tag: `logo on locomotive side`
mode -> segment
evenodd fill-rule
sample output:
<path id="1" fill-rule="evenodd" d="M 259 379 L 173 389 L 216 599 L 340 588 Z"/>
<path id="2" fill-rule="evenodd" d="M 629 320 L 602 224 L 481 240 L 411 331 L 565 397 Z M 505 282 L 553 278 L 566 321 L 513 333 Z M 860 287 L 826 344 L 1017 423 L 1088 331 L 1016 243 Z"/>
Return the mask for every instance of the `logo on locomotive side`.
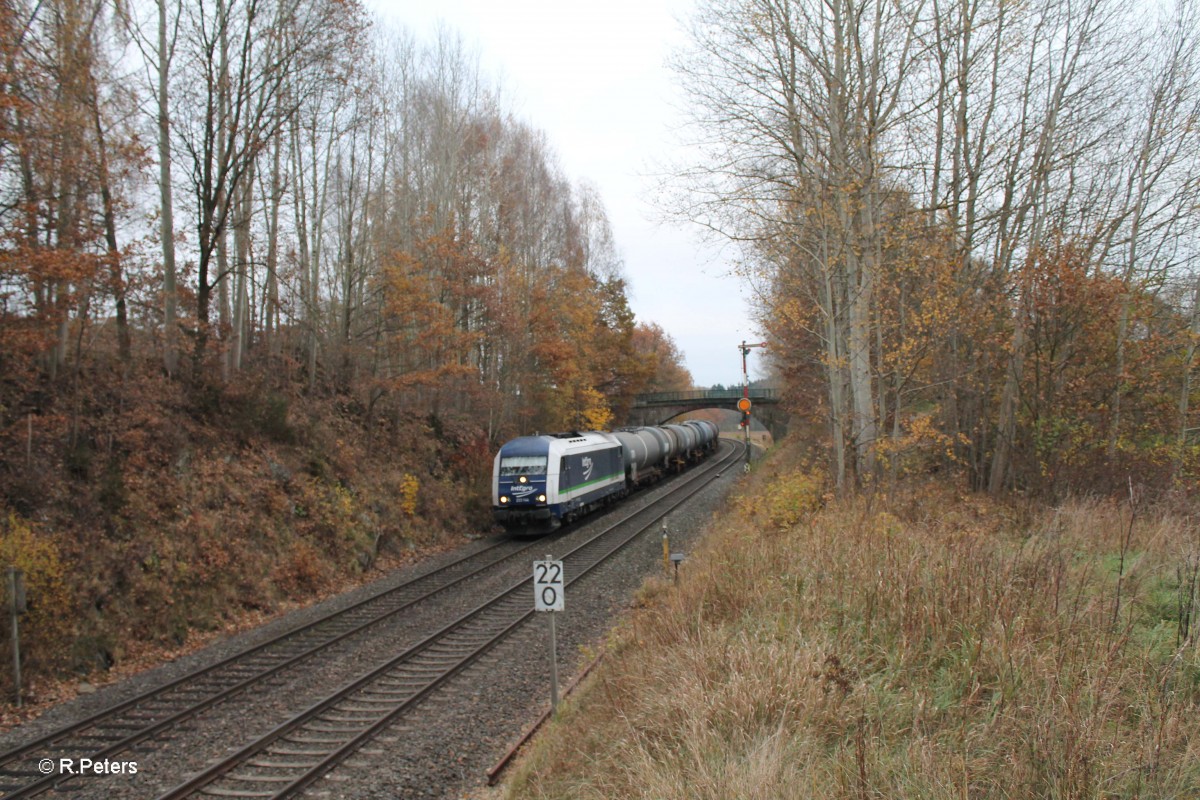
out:
<path id="1" fill-rule="evenodd" d="M 591 458 L 585 456 L 582 460 L 582 465 L 584 473 L 584 480 L 590 480 L 593 470 L 593 462 Z"/>

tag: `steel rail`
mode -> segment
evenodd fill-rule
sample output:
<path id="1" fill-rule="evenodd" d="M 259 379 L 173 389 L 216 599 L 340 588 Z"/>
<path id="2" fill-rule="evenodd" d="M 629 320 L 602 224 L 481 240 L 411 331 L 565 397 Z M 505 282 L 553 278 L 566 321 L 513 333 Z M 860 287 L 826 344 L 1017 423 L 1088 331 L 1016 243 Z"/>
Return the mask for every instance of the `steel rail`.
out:
<path id="1" fill-rule="evenodd" d="M 494 648 L 536 613 L 528 597 L 528 576 L 374 669 L 161 796 L 158 800 L 178 800 L 198 792 L 226 797 L 288 797 L 302 791 L 456 675 Z M 738 442 L 710 469 L 695 475 L 662 500 L 628 514 L 561 556 L 563 560 L 583 561 L 583 566 L 568 570 L 567 586 L 585 577 L 706 486 L 740 455 Z M 607 534 L 644 515 L 650 521 L 634 524 L 622 539 Z M 257 786 L 244 790 L 217 785 L 221 780 Z M 268 774 L 232 774 L 242 767 L 272 772 Z M 466 652 L 450 638 L 456 636 L 472 644 Z M 308 727 L 308 738 L 295 738 Z M 439 646 L 450 656 L 437 656 Z M 287 761 L 293 757 L 305 758 L 303 762 Z M 469 628 L 473 624 L 483 627 L 482 631 Z M 587 552 L 604 549 L 597 555 Z M 269 759 L 256 759 L 265 753 Z"/>
<path id="2" fill-rule="evenodd" d="M 94 762 L 116 754 L 140 742 L 174 726 L 317 654 L 390 618 L 414 605 L 488 571 L 539 544 L 544 540 L 522 544 L 502 539 L 488 547 L 398 585 L 379 592 L 338 610 L 154 688 L 69 725 L 62 727 L 0 755 L 0 781 L 32 774 L 38 779 L 24 786 L 10 787 L 1 795 L 6 800 L 33 796 L 69 779 L 70 775 L 43 775 L 11 769 L 18 761 L 40 753 L 53 753 L 55 763 L 59 757 L 91 758 Z M 352 615 L 370 611 L 370 607 L 386 603 L 416 589 L 418 594 L 361 621 L 351 623 L 348 629 L 328 631 L 324 637 L 292 654 L 278 654 L 246 676 L 233 675 L 197 700 L 189 701 L 181 708 L 130 722 L 125 713 L 143 708 L 155 702 L 171 705 L 168 695 L 251 661 L 272 647 L 285 647 L 309 634 L 320 635 L 317 628 L 337 626 L 340 620 L 352 620 Z M 95 744 L 82 748 L 71 748 L 70 738 L 86 731 L 103 730 L 107 727 L 123 729 L 110 744 L 97 749 Z M 512 548 L 516 548 L 458 577 L 423 591 L 417 588 L 422 584 L 444 578 L 446 574 L 501 548 Z"/>

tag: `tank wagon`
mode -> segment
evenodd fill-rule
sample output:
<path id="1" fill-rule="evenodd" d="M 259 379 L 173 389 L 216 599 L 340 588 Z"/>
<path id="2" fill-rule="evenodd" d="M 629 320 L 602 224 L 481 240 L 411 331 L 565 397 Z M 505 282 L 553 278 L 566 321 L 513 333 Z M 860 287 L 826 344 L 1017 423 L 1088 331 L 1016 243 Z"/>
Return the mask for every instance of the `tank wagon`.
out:
<path id="1" fill-rule="evenodd" d="M 619 501 L 635 489 L 700 460 L 717 447 L 718 427 L 707 420 L 691 420 L 678 424 L 625 428 L 610 432 L 597 431 L 548 434 L 519 437 L 504 444 L 495 457 L 493 469 L 492 500 L 495 521 L 511 531 L 525 533 L 545 533 L 605 505 Z"/>

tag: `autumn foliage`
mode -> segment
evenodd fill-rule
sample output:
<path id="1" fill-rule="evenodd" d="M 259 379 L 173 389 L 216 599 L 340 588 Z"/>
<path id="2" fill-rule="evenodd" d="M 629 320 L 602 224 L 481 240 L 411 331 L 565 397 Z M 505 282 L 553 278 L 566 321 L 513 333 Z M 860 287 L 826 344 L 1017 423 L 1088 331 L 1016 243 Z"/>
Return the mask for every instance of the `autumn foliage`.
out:
<path id="1" fill-rule="evenodd" d="M 510 116 L 452 38 L 396 49 L 357 3 L 285 0 L 254 4 L 180 5 L 161 20 L 152 4 L 0 3 L 0 442 L 0 556 L 31 576 L 27 676 L 107 669 L 149 646 L 175 647 L 259 613 L 309 600 L 364 576 L 379 559 L 395 562 L 489 527 L 488 477 L 498 443 L 533 430 L 609 427 L 660 371 L 680 378 L 679 354 L 657 330 L 657 359 L 645 359 L 605 211 L 594 189 L 566 181 L 541 133 Z M 171 52 L 157 50 L 169 28 Z"/>
<path id="2" fill-rule="evenodd" d="M 877 473 L 859 474 L 864 481 L 943 469 L 963 474 L 976 488 L 988 486 L 1006 383 L 1016 387 L 1011 469 L 1004 487 L 1055 498 L 1082 491 L 1125 492 L 1130 478 L 1160 488 L 1191 488 L 1200 472 L 1200 455 L 1189 432 L 1194 426 L 1190 374 L 1195 344 L 1191 300 L 1120 278 L 1097 268 L 1075 242 L 1061 239 L 1033 251 L 1020 267 L 1002 278 L 955 256 L 943 231 L 914 229 L 903 221 L 909 239 L 895 249 L 877 278 L 871 355 L 877 392 L 880 436 L 872 445 L 880 460 Z M 797 401 L 796 411 L 828 425 L 827 358 L 815 325 L 820 308 L 803 304 L 791 284 L 779 283 L 763 320 L 775 342 L 780 372 Z M 1117 337 L 1123 326 L 1130 335 Z"/>
<path id="3" fill-rule="evenodd" d="M 780 379 L 788 384 L 793 410 L 819 428 L 836 486 L 843 492 L 916 470 L 952 472 L 996 495 L 1011 491 L 1060 498 L 1075 491 L 1121 492 L 1133 478 L 1161 491 L 1196 488 L 1195 344 L 1200 325 L 1196 270 L 1200 85 L 1200 14 L 1187 2 L 1144 6 L 1091 0 L 1070 4 L 1041 0 L 1013 4 L 997 0 L 942 8 L 917 2 L 701 0 L 688 28 L 689 46 L 675 64 L 690 101 L 695 147 L 679 170 L 680 215 L 720 232 L 742 248 L 741 271 L 754 291 Z"/>

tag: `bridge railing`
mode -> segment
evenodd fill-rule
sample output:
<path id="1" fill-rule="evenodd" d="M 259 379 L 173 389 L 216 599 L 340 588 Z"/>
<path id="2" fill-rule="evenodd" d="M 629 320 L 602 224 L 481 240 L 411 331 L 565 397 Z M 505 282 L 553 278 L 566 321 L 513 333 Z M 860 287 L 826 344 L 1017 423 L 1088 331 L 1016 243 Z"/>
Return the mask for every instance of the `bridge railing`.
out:
<path id="1" fill-rule="evenodd" d="M 667 405 L 681 403 L 689 403 L 705 401 L 734 402 L 743 396 L 743 389 L 738 388 L 719 390 L 700 390 L 680 392 L 649 393 L 637 395 L 635 399 L 635 406 Z M 761 388 L 751 388 L 748 395 L 752 401 L 779 402 L 779 391 L 775 389 Z"/>

